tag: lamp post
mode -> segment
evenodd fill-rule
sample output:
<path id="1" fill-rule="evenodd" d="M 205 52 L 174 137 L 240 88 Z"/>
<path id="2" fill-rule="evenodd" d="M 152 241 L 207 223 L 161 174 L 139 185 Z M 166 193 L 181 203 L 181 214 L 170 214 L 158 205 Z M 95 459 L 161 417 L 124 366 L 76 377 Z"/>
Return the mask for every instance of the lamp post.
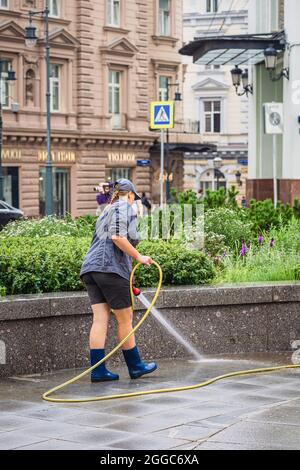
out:
<path id="1" fill-rule="evenodd" d="M 169 148 L 170 136 L 169 129 L 167 129 L 166 138 L 166 165 L 167 169 L 166 190 L 166 199 L 167 203 L 170 199 L 171 195 L 171 190 L 170 169 L 170 155 Z M 167 101 L 169 101 L 169 89 L 172 87 L 179 87 L 179 83 L 170 83 L 168 79 L 167 84 Z M 182 101 L 182 97 L 180 92 L 176 90 L 174 102 L 178 102 Z"/>
<path id="2" fill-rule="evenodd" d="M 36 35 L 36 27 L 33 25 L 32 20 L 34 16 L 41 16 L 45 21 L 45 32 L 46 54 L 46 96 L 47 118 L 47 153 L 45 187 L 45 216 L 53 215 L 54 211 L 53 192 L 53 166 L 51 148 L 51 92 L 50 85 L 51 71 L 50 52 L 49 29 L 49 16 L 50 12 L 49 7 L 49 0 L 46 0 L 46 5 L 44 11 L 33 12 L 29 12 L 29 24 L 26 28 L 26 43 L 27 47 L 35 47 L 39 38 Z"/>
<path id="3" fill-rule="evenodd" d="M 222 158 L 218 157 L 216 157 L 213 161 L 213 163 L 215 171 L 215 177 L 217 180 L 217 192 L 219 189 L 219 184 L 220 176 L 222 176 L 220 170 L 222 166 L 223 162 Z"/>
<path id="4" fill-rule="evenodd" d="M 0 200 L 4 200 L 4 179 L 2 163 L 3 140 L 3 108 L 2 99 L 3 95 L 2 90 L 3 82 L 7 81 L 9 84 L 13 83 L 16 79 L 15 72 L 10 68 L 5 74 L 6 76 L 4 77 L 3 67 L 8 61 L 0 58 Z"/>

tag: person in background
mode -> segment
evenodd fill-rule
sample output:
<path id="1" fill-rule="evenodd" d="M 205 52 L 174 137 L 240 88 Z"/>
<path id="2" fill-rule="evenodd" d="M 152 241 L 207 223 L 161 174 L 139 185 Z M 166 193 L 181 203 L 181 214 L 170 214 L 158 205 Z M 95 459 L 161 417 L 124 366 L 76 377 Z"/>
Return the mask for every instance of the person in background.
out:
<path id="1" fill-rule="evenodd" d="M 198 200 L 202 200 L 204 195 L 203 190 L 204 189 L 199 189 L 198 193 L 197 194 L 197 198 Z"/>
<path id="2" fill-rule="evenodd" d="M 143 192 L 141 201 L 143 206 L 143 214 L 144 216 L 148 215 L 151 210 L 152 206 L 151 203 L 147 197 L 145 192 Z"/>
<path id="3" fill-rule="evenodd" d="M 247 208 L 247 201 L 245 196 L 243 196 L 241 203 L 241 204 L 243 208 Z"/>
<path id="4" fill-rule="evenodd" d="M 99 216 L 111 201 L 113 185 L 112 183 L 107 183 L 102 185 L 102 191 L 97 194 L 96 199 L 98 204 L 97 215 Z"/>

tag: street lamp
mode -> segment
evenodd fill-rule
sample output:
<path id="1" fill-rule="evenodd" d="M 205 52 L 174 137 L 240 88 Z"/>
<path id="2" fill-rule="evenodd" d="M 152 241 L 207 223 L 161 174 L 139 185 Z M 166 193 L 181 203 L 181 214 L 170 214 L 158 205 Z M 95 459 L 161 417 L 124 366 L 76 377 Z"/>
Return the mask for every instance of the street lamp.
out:
<path id="1" fill-rule="evenodd" d="M 14 83 L 16 80 L 15 70 L 14 72 L 11 67 L 4 75 L 3 66 L 8 64 L 8 61 L 0 58 L 0 200 L 4 200 L 4 178 L 2 164 L 3 139 L 3 109 L 2 98 L 3 96 L 2 91 L 2 87 L 5 82 L 7 82 L 10 84 Z"/>
<path id="2" fill-rule="evenodd" d="M 243 70 L 241 69 L 236 65 L 234 69 L 231 70 L 232 80 L 233 86 L 235 87 L 236 93 L 238 96 L 242 96 L 246 94 L 247 98 L 249 94 L 253 94 L 253 87 L 249 82 L 249 74 L 248 69 Z M 238 92 L 239 88 L 242 84 L 243 90 L 243 92 Z"/>
<path id="3" fill-rule="evenodd" d="M 215 172 L 215 177 L 217 180 L 217 190 L 219 190 L 219 183 L 220 177 L 222 177 L 223 176 L 220 170 L 223 164 L 223 161 L 221 157 L 217 157 L 213 160 L 213 164 Z"/>
<path id="4" fill-rule="evenodd" d="M 29 24 L 25 29 L 25 38 L 26 46 L 30 48 L 35 47 L 37 44 L 38 38 L 36 34 L 36 28 L 32 22 L 33 17 L 38 16 L 42 17 L 45 21 L 45 32 L 46 54 L 46 95 L 47 117 L 47 155 L 46 166 L 45 189 L 45 216 L 53 215 L 54 211 L 53 192 L 53 167 L 51 149 L 51 91 L 50 87 L 51 71 L 50 52 L 49 29 L 49 16 L 50 12 L 49 7 L 49 0 L 46 0 L 46 5 L 45 10 L 36 12 L 29 11 Z"/>
<path id="5" fill-rule="evenodd" d="M 170 136 L 169 129 L 167 129 L 166 142 L 166 162 L 167 170 L 166 191 L 166 198 L 167 202 L 170 200 L 171 196 L 171 189 L 170 168 L 170 159 L 169 148 Z M 167 101 L 169 101 L 169 89 L 172 87 L 177 87 L 177 91 L 175 92 L 175 96 L 174 101 L 177 102 L 181 102 L 182 100 L 182 96 L 178 89 L 179 85 L 179 83 L 170 83 L 168 79 L 167 84 Z"/>
<path id="6" fill-rule="evenodd" d="M 283 69 L 279 74 L 275 75 L 274 74 L 275 71 L 277 67 L 278 59 L 278 53 L 276 49 L 271 45 L 264 51 L 266 69 L 269 71 L 270 79 L 275 82 L 275 81 L 279 81 L 283 77 L 289 80 L 289 69 L 287 68 L 283 68 Z"/>

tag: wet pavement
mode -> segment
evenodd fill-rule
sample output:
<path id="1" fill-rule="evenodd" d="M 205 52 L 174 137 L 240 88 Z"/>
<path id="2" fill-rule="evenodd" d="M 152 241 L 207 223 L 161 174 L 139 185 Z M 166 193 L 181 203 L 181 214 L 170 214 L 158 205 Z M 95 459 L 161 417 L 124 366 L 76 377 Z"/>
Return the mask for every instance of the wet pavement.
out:
<path id="1" fill-rule="evenodd" d="M 177 393 L 84 404 L 50 404 L 41 400 L 42 393 L 74 376 L 76 371 L 71 370 L 40 376 L 16 377 L 0 381 L 0 449 L 45 450 L 79 450 L 84 449 L 107 450 L 132 450 L 171 449 L 175 450 L 246 449 L 300 449 L 300 393 L 299 388 L 300 370 L 289 370 L 281 373 L 231 378 L 202 389 Z M 236 356 L 223 359 L 206 358 L 201 362 L 171 360 L 160 361 L 158 371 L 151 376 L 131 382 L 124 368 L 118 371 L 121 375 L 120 382 L 101 384 L 91 384 L 87 377 L 59 393 L 59 397 L 83 397 L 172 387 L 195 384 L 228 372 L 292 363 L 290 355 L 263 355 L 254 357 Z"/>

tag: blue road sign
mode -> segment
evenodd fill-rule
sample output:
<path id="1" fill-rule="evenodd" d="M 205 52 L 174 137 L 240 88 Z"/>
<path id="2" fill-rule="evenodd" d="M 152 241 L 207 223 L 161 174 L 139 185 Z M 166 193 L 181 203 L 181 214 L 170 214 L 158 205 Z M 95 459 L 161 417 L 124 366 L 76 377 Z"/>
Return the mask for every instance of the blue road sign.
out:
<path id="1" fill-rule="evenodd" d="M 146 160 L 147 159 L 143 160 L 137 160 L 137 166 L 142 167 L 147 167 L 151 166 L 151 160 Z"/>
<path id="2" fill-rule="evenodd" d="M 151 123 L 150 125 L 152 129 L 169 129 L 174 127 L 174 101 L 164 101 L 160 102 L 151 102 Z"/>

